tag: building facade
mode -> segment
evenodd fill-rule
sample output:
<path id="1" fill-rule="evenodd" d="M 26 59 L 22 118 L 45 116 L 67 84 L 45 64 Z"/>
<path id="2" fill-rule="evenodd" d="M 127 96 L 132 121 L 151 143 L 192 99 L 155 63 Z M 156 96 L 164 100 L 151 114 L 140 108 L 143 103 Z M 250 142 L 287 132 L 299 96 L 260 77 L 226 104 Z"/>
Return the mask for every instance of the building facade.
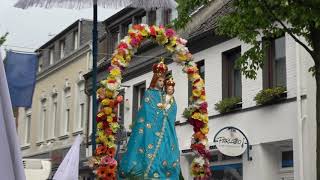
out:
<path id="1" fill-rule="evenodd" d="M 305 50 L 297 44 L 291 36 L 286 34 L 273 39 L 268 39 L 271 45 L 266 54 L 265 65 L 263 69 L 259 70 L 256 79 L 246 79 L 234 65 L 237 58 L 251 47 L 235 38 L 230 38 L 219 36 L 214 33 L 218 18 L 232 9 L 229 2 L 220 0 L 212 2 L 209 7 L 203 7 L 193 14 L 193 20 L 186 28 L 178 33 L 189 40 L 188 46 L 206 84 L 209 116 L 209 142 L 211 155 L 210 160 L 213 180 L 222 180 L 226 179 L 235 180 L 316 180 L 316 150 L 315 97 L 315 80 L 307 69 L 313 65 L 313 61 Z M 120 110 L 119 115 L 126 131 L 130 133 L 130 125 L 134 119 L 145 90 L 149 86 L 152 76 L 152 64 L 158 61 L 157 57 L 167 57 L 167 63 L 176 82 L 175 95 L 178 107 L 176 127 L 181 153 L 181 167 L 184 178 L 191 180 L 190 169 L 192 154 L 190 147 L 193 131 L 192 127 L 182 115 L 184 109 L 188 104 L 188 98 L 191 90 L 186 75 L 182 72 L 181 67 L 171 61 L 170 56 L 163 48 L 146 41 L 139 50 L 124 74 L 121 91 L 125 100 Z M 130 24 L 145 22 L 149 24 L 153 24 L 152 18 L 155 11 L 147 12 L 126 8 L 105 21 L 108 43 L 108 54 L 112 53 L 116 44 Z M 217 132 L 227 126 L 232 126 L 241 130 L 246 136 L 252 147 L 246 150 L 250 152 L 250 160 L 247 153 L 234 157 L 224 155 L 217 150 L 213 139 Z M 268 105 L 257 105 L 254 98 L 261 90 L 280 86 L 286 89 L 278 101 Z M 215 108 L 215 103 L 230 97 L 240 97 L 241 101 L 230 113 L 220 113 Z M 111 62 L 106 58 L 100 64 L 98 77 L 99 81 L 106 77 L 105 70 Z M 86 81 L 86 90 L 91 88 L 90 73 L 85 75 Z M 141 15 L 146 21 L 134 20 Z M 266 40 L 261 36 L 262 41 Z M 121 148 L 125 148 L 125 143 Z"/>
<path id="2" fill-rule="evenodd" d="M 81 158 L 86 159 L 87 132 L 89 100 L 85 93 L 85 83 L 83 75 L 89 71 L 92 65 L 91 50 L 91 45 L 92 21 L 81 19 L 72 24 L 42 46 L 36 51 L 39 55 L 39 64 L 36 84 L 34 92 L 32 107 L 28 109 L 22 108 L 19 109 L 19 126 L 18 131 L 21 142 L 21 146 L 23 158 L 28 159 L 47 159 L 51 160 L 51 177 L 55 171 L 73 143 L 75 137 L 79 134 L 83 136 L 83 142 L 81 146 Z M 103 26 L 99 22 L 99 31 L 103 33 Z"/>

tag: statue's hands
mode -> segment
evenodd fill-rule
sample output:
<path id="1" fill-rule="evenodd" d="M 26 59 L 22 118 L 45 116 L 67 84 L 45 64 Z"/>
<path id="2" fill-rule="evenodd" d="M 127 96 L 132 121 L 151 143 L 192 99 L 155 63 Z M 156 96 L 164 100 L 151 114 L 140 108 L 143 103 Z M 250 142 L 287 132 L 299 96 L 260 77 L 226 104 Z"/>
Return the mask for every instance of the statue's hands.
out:
<path id="1" fill-rule="evenodd" d="M 160 109 L 165 109 L 166 105 L 167 104 L 159 103 L 158 102 L 157 107 Z"/>

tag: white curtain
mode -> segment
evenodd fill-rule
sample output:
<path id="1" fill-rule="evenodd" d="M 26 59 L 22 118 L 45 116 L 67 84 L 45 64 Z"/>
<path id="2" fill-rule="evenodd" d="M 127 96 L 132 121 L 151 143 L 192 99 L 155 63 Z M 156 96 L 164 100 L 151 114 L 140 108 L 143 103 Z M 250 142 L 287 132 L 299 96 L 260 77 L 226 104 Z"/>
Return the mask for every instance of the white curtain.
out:
<path id="1" fill-rule="evenodd" d="M 20 148 L 20 144 L 17 135 L 15 120 L 13 113 L 9 92 L 4 66 L 3 62 L 1 58 L 1 53 L 0 55 L 0 171 L 1 179 L 10 180 L 24 180 L 26 179 L 22 161 L 22 158 Z"/>

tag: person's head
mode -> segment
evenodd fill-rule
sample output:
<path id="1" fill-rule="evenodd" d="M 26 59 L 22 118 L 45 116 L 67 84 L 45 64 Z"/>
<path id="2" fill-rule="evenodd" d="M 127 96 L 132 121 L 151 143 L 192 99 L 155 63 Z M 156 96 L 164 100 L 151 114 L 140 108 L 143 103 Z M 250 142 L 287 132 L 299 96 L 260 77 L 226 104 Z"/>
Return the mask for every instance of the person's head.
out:
<path id="1" fill-rule="evenodd" d="M 157 76 L 155 73 L 150 84 L 150 88 L 159 89 L 157 90 L 162 90 L 164 86 L 164 82 L 165 78 L 162 76 Z"/>
<path id="2" fill-rule="evenodd" d="M 174 91 L 174 86 L 166 86 L 165 88 L 166 94 L 173 95 L 175 90 Z"/>
<path id="3" fill-rule="evenodd" d="M 162 57 L 161 60 L 159 63 L 153 65 L 153 75 L 152 80 L 150 84 L 150 88 L 154 88 L 157 89 L 162 90 L 164 86 L 165 76 L 168 70 L 168 68 L 164 62 L 164 60 Z"/>
<path id="4" fill-rule="evenodd" d="M 167 94 L 171 95 L 173 94 L 175 90 L 174 89 L 175 83 L 173 79 L 173 77 L 171 73 L 170 73 L 168 74 L 167 74 L 165 82 L 165 90 Z"/>

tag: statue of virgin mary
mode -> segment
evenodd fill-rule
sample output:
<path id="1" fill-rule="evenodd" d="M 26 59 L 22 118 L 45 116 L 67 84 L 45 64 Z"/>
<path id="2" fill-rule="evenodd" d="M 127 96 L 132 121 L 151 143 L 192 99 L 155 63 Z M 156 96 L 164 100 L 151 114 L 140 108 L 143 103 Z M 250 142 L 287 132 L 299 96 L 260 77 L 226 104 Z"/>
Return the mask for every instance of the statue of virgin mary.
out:
<path id="1" fill-rule="evenodd" d="M 175 128 L 175 122 L 177 110 L 177 105 L 171 93 L 171 99 L 170 101 L 166 101 L 167 97 L 163 90 L 165 85 L 170 86 L 170 93 L 175 85 L 172 78 L 167 82 L 165 78 L 168 69 L 163 60 L 159 63 L 153 65 L 153 72 L 154 74 L 150 86 L 145 93 L 142 104 L 136 116 L 136 118 L 132 127 L 132 132 L 127 146 L 127 150 L 122 157 L 119 166 L 120 179 L 137 179 L 141 180 L 146 179 L 169 179 L 175 180 L 179 179 L 180 171 L 180 166 L 179 161 L 180 155 Z"/>

